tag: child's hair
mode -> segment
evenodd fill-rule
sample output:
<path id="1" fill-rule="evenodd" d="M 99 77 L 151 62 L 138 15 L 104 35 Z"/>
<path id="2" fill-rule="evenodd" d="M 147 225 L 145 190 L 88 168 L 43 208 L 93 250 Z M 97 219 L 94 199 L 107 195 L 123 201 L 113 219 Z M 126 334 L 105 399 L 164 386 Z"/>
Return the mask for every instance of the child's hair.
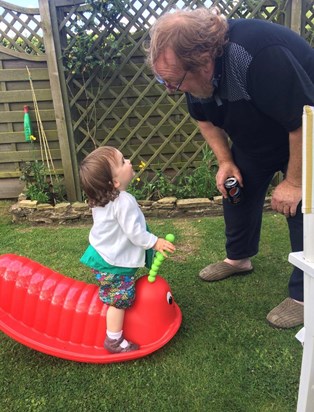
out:
<path id="1" fill-rule="evenodd" d="M 100 206 L 104 206 L 115 199 L 119 195 L 119 191 L 115 189 L 113 180 L 112 167 L 117 158 L 117 149 L 108 146 L 104 146 L 98 148 L 89 154 L 81 163 L 79 172 L 82 189 L 83 189 L 88 199 L 88 203 L 90 207 Z"/>

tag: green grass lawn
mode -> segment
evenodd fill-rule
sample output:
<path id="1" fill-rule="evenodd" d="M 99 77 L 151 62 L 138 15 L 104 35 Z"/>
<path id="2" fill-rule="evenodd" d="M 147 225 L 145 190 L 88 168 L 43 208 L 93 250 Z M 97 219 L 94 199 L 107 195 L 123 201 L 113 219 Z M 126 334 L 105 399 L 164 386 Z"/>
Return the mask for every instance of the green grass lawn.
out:
<path id="1" fill-rule="evenodd" d="M 224 226 L 222 217 L 213 217 L 161 220 L 149 219 L 148 223 L 153 231 L 161 237 L 170 232 L 175 234 L 177 250 L 161 267 L 160 273 L 170 284 L 173 294 L 183 313 L 182 326 L 174 338 L 164 347 L 147 357 L 125 363 L 107 364 L 93 364 L 77 363 L 52 357 L 27 348 L 0 332 L 0 408 L 2 412 L 125 412 L 141 411 L 154 412 L 294 412 L 296 408 L 302 353 L 302 347 L 294 336 L 300 328 L 289 330 L 277 330 L 270 327 L 265 320 L 267 313 L 287 296 L 287 286 L 292 266 L 288 263 L 289 245 L 287 227 L 283 216 L 267 213 L 264 217 L 259 255 L 253 259 L 255 270 L 251 275 L 233 277 L 222 282 L 208 283 L 201 281 L 197 276 L 200 269 L 206 265 L 224 257 Z M 0 253 L 14 253 L 26 256 L 68 276 L 86 281 L 93 282 L 90 271 L 78 262 L 88 242 L 89 226 L 74 226 L 34 227 L 27 225 L 12 225 L 7 211 L 10 203 L 0 202 Z"/>

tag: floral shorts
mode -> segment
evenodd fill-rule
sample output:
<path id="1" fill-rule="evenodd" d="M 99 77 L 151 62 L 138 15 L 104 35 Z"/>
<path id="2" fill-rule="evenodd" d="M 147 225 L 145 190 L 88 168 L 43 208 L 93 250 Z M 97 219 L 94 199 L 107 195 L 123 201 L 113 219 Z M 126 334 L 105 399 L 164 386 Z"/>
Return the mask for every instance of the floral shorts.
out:
<path id="1" fill-rule="evenodd" d="M 126 309 L 130 307 L 133 303 L 135 299 L 135 283 L 134 276 L 130 275 L 122 275 L 106 273 L 101 273 L 94 271 L 96 278 L 100 284 L 99 295 L 102 302 L 110 306 L 113 306 L 119 309 Z"/>

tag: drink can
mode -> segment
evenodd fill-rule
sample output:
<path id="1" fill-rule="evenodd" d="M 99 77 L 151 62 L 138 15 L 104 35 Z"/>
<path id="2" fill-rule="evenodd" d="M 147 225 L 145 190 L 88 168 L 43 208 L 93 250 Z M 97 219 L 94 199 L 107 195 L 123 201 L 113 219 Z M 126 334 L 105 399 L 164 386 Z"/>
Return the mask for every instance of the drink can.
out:
<path id="1" fill-rule="evenodd" d="M 230 178 L 227 178 L 224 184 L 225 187 L 227 192 L 229 202 L 233 204 L 237 204 L 240 203 L 241 199 L 241 188 L 236 178 L 232 177 L 228 177 Z"/>

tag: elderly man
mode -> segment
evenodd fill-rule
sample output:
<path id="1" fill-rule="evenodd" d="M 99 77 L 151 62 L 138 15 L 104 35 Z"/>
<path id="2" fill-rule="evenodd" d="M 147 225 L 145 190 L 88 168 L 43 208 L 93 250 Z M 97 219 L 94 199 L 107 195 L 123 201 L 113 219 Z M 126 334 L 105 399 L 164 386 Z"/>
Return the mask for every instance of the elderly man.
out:
<path id="1" fill-rule="evenodd" d="M 148 62 L 158 81 L 170 91 L 180 91 L 185 93 L 189 112 L 197 122 L 202 135 L 217 157 L 219 167 L 216 178 L 217 188 L 223 195 L 226 242 L 226 257 L 223 261 L 209 265 L 200 271 L 200 277 L 206 281 L 216 281 L 241 273 L 250 273 L 253 269 L 251 258 L 258 253 L 264 200 L 271 180 L 277 171 L 284 172 L 284 178 L 272 192 L 272 209 L 286 216 L 289 228 L 292 252 L 303 250 L 303 225 L 301 209 L 302 129 L 302 114 L 304 105 L 314 105 L 314 51 L 305 40 L 287 28 L 265 21 L 250 19 L 227 20 L 214 9 L 199 8 L 194 10 L 180 10 L 162 15 L 151 28 L 151 40 L 147 50 Z M 303 271 L 294 267 L 289 283 L 289 296 L 267 315 L 268 322 L 274 327 L 289 328 L 303 323 Z M 242 190 L 241 201 L 237 204 L 228 203 L 224 182 L 229 177 L 236 178 Z"/>

